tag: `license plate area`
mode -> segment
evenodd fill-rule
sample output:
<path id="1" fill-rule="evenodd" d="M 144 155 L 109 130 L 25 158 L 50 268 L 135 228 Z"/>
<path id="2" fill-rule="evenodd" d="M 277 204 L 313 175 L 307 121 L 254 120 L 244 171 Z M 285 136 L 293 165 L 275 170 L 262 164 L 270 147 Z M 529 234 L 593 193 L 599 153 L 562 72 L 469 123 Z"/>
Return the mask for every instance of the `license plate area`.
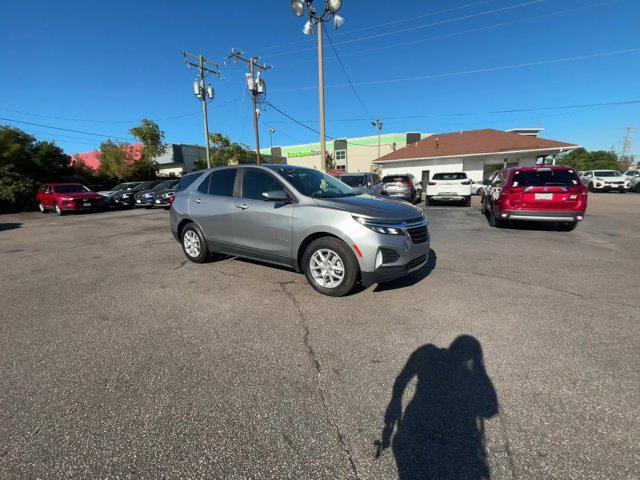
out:
<path id="1" fill-rule="evenodd" d="M 553 194 L 551 193 L 535 193 L 535 200 L 552 200 L 553 198 Z"/>

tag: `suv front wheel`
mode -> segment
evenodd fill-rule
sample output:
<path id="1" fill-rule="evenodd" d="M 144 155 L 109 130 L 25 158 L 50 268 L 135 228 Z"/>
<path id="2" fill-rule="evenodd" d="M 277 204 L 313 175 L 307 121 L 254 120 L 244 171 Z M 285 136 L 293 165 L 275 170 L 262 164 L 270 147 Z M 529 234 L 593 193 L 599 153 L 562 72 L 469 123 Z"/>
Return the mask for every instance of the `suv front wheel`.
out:
<path id="1" fill-rule="evenodd" d="M 314 289 L 323 294 L 336 297 L 345 295 L 352 290 L 357 280 L 359 271 L 358 264 L 354 254 L 344 242 L 334 237 L 322 237 L 312 242 L 305 250 L 302 260 L 302 267 L 308 282 Z"/>

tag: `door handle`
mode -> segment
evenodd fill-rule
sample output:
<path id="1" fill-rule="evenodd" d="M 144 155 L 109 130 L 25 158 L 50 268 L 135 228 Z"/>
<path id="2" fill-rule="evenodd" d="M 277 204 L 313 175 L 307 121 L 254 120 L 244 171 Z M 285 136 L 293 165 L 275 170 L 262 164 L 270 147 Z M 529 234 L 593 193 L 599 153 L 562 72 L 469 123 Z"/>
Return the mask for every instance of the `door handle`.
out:
<path id="1" fill-rule="evenodd" d="M 202 203 L 202 199 L 198 198 L 196 198 L 195 201 L 196 203 L 200 204 Z"/>
<path id="2" fill-rule="evenodd" d="M 248 209 L 248 206 L 245 204 L 238 204 L 240 205 L 235 205 L 237 209 L 238 208 L 244 210 Z"/>

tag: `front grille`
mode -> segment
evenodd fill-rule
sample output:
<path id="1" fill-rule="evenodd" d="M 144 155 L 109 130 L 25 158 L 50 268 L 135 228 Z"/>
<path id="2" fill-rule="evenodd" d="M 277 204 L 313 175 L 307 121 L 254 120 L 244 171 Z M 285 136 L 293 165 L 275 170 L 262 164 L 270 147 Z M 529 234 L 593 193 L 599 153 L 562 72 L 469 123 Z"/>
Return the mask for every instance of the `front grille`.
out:
<path id="1" fill-rule="evenodd" d="M 409 269 L 413 268 L 421 264 L 426 261 L 427 257 L 427 255 L 426 254 L 412 260 L 407 264 Z"/>
<path id="2" fill-rule="evenodd" d="M 418 244 L 427 242 L 429 238 L 428 230 L 426 225 L 421 225 L 423 226 L 411 227 L 407 228 L 407 231 L 411 239 L 414 244 Z"/>
<path id="3" fill-rule="evenodd" d="M 382 254 L 382 263 L 385 264 L 393 263 L 397 262 L 400 257 L 399 253 L 396 250 L 388 248 L 381 247 L 380 250 Z"/>
<path id="4" fill-rule="evenodd" d="M 420 222 L 421 222 L 425 219 L 422 217 L 416 217 L 418 218 L 408 219 L 410 220 L 405 220 L 405 223 L 408 224 Z"/>

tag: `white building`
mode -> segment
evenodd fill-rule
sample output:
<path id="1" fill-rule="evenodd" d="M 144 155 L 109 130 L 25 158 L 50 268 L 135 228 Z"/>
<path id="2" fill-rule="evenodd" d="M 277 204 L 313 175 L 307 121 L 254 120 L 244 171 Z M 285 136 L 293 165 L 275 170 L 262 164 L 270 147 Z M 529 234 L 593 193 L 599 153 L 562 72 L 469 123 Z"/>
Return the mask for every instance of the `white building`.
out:
<path id="1" fill-rule="evenodd" d="M 542 129 L 533 128 L 504 131 L 491 129 L 473 130 L 439 134 L 432 134 L 412 144 L 382 156 L 374 162 L 382 169 L 383 175 L 390 174 L 410 173 L 425 183 L 436 173 L 453 172 L 465 172 L 473 180 L 481 181 L 489 176 L 493 171 L 507 166 L 518 165 L 525 166 L 534 165 L 539 157 L 556 156 L 560 153 L 576 149 L 579 145 L 541 138 L 537 136 Z"/>

